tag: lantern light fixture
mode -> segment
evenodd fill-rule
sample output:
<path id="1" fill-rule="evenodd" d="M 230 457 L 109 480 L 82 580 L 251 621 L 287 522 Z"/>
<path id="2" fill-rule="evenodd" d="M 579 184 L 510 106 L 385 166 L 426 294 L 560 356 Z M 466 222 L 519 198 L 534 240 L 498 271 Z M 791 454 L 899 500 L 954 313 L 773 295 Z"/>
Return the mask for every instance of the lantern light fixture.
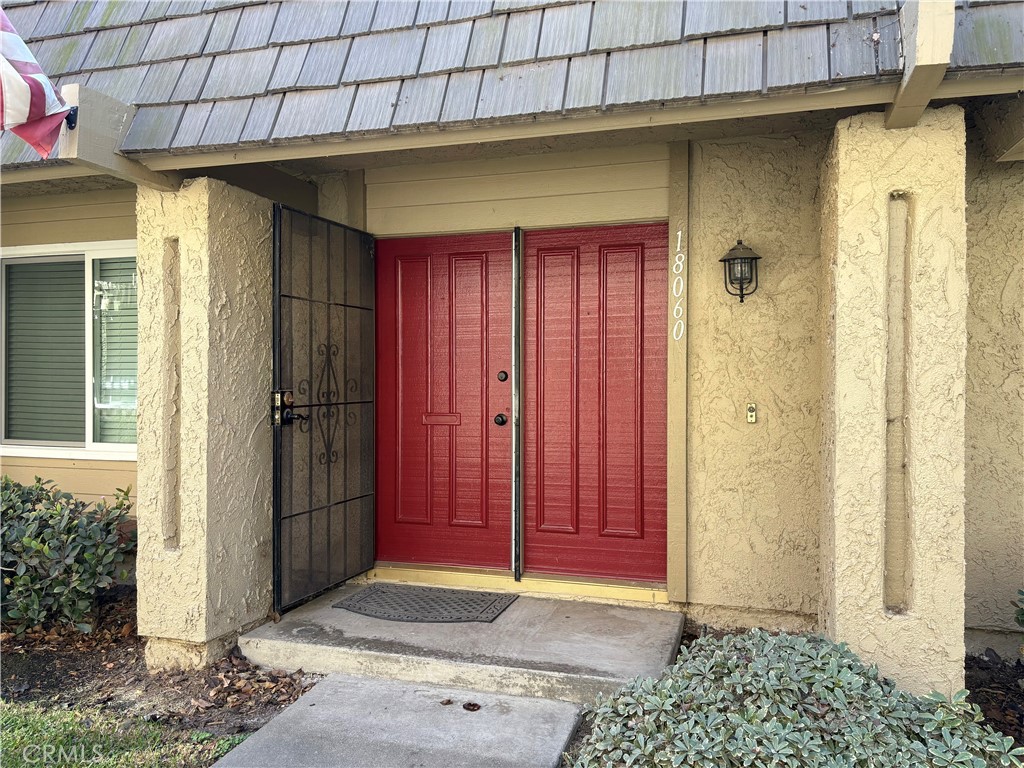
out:
<path id="1" fill-rule="evenodd" d="M 758 262 L 762 257 L 743 243 L 742 239 L 738 241 L 720 261 L 723 263 L 725 288 L 728 294 L 739 298 L 740 303 L 744 303 L 744 298 L 754 293 L 758 286 Z"/>

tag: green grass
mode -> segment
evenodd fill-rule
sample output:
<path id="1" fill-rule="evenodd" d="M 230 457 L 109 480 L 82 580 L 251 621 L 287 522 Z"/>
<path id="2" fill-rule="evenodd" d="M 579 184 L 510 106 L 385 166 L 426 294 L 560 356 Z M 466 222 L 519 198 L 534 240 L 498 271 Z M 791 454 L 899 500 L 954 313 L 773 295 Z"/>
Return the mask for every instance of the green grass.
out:
<path id="1" fill-rule="evenodd" d="M 41 765 L 87 765 L 99 768 L 148 768 L 152 766 L 187 766 L 199 768 L 209 765 L 244 740 L 245 736 L 216 737 L 203 731 L 175 731 L 136 719 L 123 720 L 97 710 L 48 709 L 35 704 L 17 704 L 2 702 L 0 706 L 0 767 L 5 768 L 35 768 Z"/>

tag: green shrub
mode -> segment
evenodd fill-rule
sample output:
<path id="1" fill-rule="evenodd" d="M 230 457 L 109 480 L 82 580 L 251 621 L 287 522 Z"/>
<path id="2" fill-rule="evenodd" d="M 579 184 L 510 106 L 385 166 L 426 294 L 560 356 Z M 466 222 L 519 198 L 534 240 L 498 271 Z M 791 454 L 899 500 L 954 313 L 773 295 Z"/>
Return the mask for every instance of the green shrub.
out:
<path id="1" fill-rule="evenodd" d="M 101 590 L 111 585 L 128 552 L 134 548 L 134 534 L 127 536 L 121 531 L 132 505 L 129 496 L 130 489 L 117 489 L 112 505 L 102 501 L 93 506 L 58 490 L 52 482 L 36 478 L 34 485 L 24 486 L 5 475 L 0 482 L 0 569 L 2 573 L 2 621 L 17 631 L 49 621 L 73 623 L 82 631 L 90 631 L 89 615 L 93 613 L 97 596 Z"/>
<path id="2" fill-rule="evenodd" d="M 1019 626 L 1024 627 L 1024 589 L 1018 590 L 1018 599 L 1013 604 L 1016 608 L 1016 617 L 1015 615 L 1016 622 Z"/>
<path id="3" fill-rule="evenodd" d="M 920 698 L 898 689 L 845 647 L 820 638 L 771 634 L 757 630 L 742 635 L 699 639 L 680 653 L 676 664 L 658 679 L 640 678 L 587 710 L 593 727 L 574 762 L 575 767 L 617 766 L 726 768 L 732 766 L 821 768 L 899 766 L 986 768 L 990 766 L 1020 766 L 1024 749 L 1013 750 L 1013 741 L 980 724 L 981 710 L 966 701 L 967 692 L 960 692 L 950 701 L 936 695 Z"/>

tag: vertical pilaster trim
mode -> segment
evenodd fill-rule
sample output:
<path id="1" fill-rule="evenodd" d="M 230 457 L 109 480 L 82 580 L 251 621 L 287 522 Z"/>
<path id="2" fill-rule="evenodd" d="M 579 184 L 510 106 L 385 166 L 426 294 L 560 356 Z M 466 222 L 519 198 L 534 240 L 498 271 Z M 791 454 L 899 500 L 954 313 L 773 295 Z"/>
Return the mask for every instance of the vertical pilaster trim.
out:
<path id="1" fill-rule="evenodd" d="M 182 377 L 181 363 L 182 333 L 180 318 L 181 277 L 178 237 L 164 238 L 161 269 L 164 296 L 163 307 L 165 315 L 162 368 L 165 381 L 169 382 L 169 389 L 162 404 L 164 427 L 161 431 L 163 464 L 162 468 L 161 519 L 163 543 L 165 550 L 177 550 L 180 545 L 181 507 L 180 493 L 181 485 L 181 433 Z"/>
<path id="2" fill-rule="evenodd" d="M 669 240 L 667 335 L 667 548 L 667 587 L 670 601 L 687 602 L 687 526 L 688 520 L 687 497 L 688 443 L 687 430 L 688 390 L 689 252 L 690 147 L 688 141 L 669 144 Z"/>
<path id="3" fill-rule="evenodd" d="M 901 192 L 894 192 L 889 195 L 888 209 L 887 288 L 887 343 L 885 385 L 886 417 L 885 508 L 883 528 L 884 566 L 883 598 L 885 609 L 892 613 L 904 613 L 912 609 L 909 576 L 913 571 L 909 541 L 911 508 L 908 497 L 907 404 L 907 371 L 908 331 L 910 324 L 909 278 L 912 273 L 909 255 L 909 196 Z"/>

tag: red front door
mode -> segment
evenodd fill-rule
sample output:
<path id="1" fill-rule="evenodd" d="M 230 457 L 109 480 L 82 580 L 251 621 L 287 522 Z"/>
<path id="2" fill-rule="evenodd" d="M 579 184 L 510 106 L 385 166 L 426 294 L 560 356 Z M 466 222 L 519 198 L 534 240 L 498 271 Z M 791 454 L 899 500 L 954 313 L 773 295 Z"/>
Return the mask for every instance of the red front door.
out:
<path id="1" fill-rule="evenodd" d="M 526 233 L 523 272 L 522 474 L 524 483 L 523 550 L 525 571 L 662 582 L 666 567 L 666 372 L 667 228 L 661 224 Z M 499 427 L 493 417 L 511 413 L 511 235 L 490 235 L 378 241 L 378 473 L 377 558 L 386 561 L 511 568 L 511 422 Z"/>
<path id="2" fill-rule="evenodd" d="M 509 568 L 511 546 L 511 423 L 495 424 L 495 415 L 511 416 L 511 377 L 498 375 L 511 370 L 511 238 L 510 234 L 377 241 L 378 447 L 377 480 L 377 559 L 384 561 Z"/>
<path id="3" fill-rule="evenodd" d="M 575 574 L 635 580 L 664 581 L 666 572 L 666 371 L 667 225 L 659 224 L 528 232 L 525 239 L 524 287 L 523 470 L 525 488 L 524 565 L 527 572 Z"/>

